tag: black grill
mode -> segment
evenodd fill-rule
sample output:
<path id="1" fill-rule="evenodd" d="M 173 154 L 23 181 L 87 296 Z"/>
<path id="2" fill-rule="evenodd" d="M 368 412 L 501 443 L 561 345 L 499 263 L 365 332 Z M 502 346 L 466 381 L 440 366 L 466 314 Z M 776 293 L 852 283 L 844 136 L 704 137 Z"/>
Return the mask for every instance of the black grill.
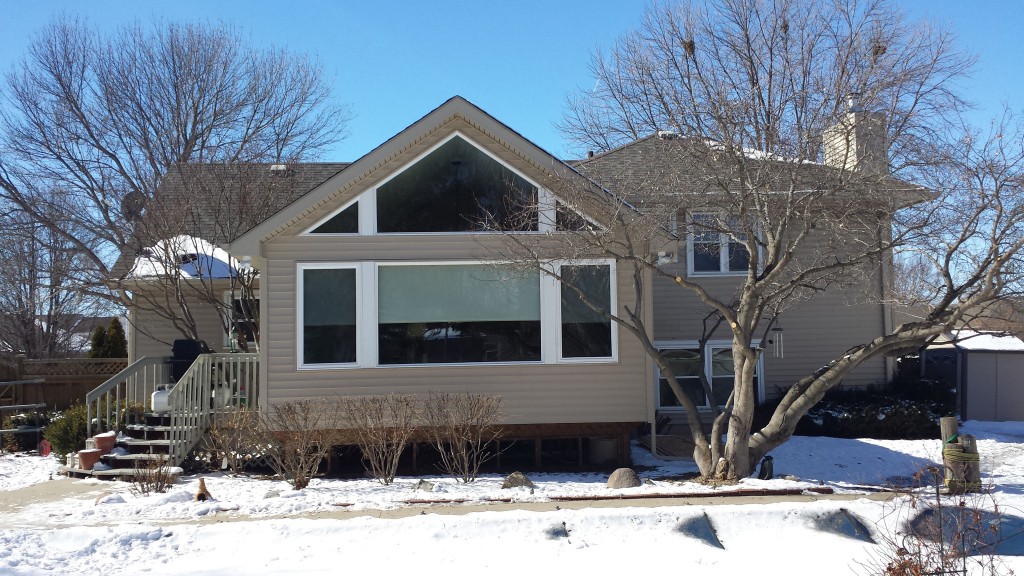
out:
<path id="1" fill-rule="evenodd" d="M 171 366 L 171 372 L 174 382 L 177 382 L 184 374 L 199 355 L 212 352 L 212 351 L 203 340 L 185 339 L 179 339 L 174 341 L 172 348 L 172 358 L 169 362 Z"/>

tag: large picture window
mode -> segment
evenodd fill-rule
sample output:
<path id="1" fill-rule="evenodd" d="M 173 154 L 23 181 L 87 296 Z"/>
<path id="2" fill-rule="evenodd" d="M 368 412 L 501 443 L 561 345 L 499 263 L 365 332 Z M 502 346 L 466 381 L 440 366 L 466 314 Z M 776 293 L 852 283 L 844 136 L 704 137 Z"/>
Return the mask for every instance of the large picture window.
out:
<path id="1" fill-rule="evenodd" d="M 309 369 L 495 363 L 609 362 L 617 359 L 616 328 L 605 313 L 615 309 L 614 262 L 606 260 L 550 264 L 552 270 L 567 280 L 565 284 L 538 270 L 520 270 L 482 262 L 380 263 L 371 262 L 303 263 L 297 264 L 297 369 Z"/>
<path id="2" fill-rule="evenodd" d="M 380 365 L 395 364 L 466 363 L 541 361 L 541 333 L 539 276 L 537 272 L 516 272 L 483 265 L 387 265 L 378 268 L 378 350 Z"/>
<path id="3" fill-rule="evenodd" d="M 301 315 L 302 319 L 300 349 L 301 362 L 305 365 L 351 364 L 356 362 L 357 344 L 357 274 L 355 267 L 307 267 L 300 269 L 299 292 L 301 296 Z"/>
<path id="4" fill-rule="evenodd" d="M 461 137 L 455 136 L 378 188 L 376 193 L 377 233 L 468 232 L 499 228 L 503 230 L 534 231 L 538 230 L 537 205 L 538 188 Z"/>
<path id="5" fill-rule="evenodd" d="M 577 358 L 605 358 L 613 356 L 612 341 L 612 322 L 606 315 L 612 312 L 611 267 L 607 264 L 585 264 L 583 265 L 561 265 L 560 272 L 563 282 L 560 287 L 561 335 L 561 357 L 566 359 Z"/>

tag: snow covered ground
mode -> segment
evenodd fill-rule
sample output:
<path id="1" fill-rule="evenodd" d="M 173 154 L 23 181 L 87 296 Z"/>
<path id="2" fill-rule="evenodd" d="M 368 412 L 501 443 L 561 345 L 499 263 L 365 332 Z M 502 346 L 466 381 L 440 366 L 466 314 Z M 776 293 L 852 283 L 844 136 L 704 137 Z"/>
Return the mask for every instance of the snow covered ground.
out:
<path id="1" fill-rule="evenodd" d="M 372 569 L 388 575 L 403 570 L 432 574 L 483 569 L 499 575 L 531 571 L 628 569 L 730 574 L 744 572 L 803 574 L 863 574 L 880 549 L 839 521 L 848 512 L 865 524 L 877 539 L 892 533 L 904 499 L 887 502 L 868 498 L 867 485 L 912 484 L 915 472 L 942 459 L 939 441 L 884 441 L 797 437 L 774 452 L 776 475 L 791 475 L 797 480 L 743 481 L 739 486 L 714 488 L 672 478 L 694 469 L 692 464 L 659 462 L 637 448 L 634 460 L 647 482 L 641 487 L 617 491 L 605 488 L 605 474 L 530 474 L 537 488 L 500 489 L 502 478 L 490 475 L 468 486 L 446 477 L 425 478 L 435 486 L 428 492 L 413 489 L 420 478 L 401 478 L 388 487 L 369 480 L 317 480 L 306 490 L 293 491 L 283 482 L 215 474 L 204 476 L 214 501 L 192 502 L 199 477 L 183 477 L 169 493 L 146 496 L 131 495 L 127 484 L 59 479 L 53 458 L 0 455 L 0 574 L 220 574 L 238 570 L 248 574 L 328 573 Z M 984 480 L 989 486 L 1002 514 L 1024 518 L 1024 423 L 966 423 L 961 430 L 977 435 Z M 824 485 L 844 498 L 810 497 L 801 501 L 751 502 L 733 499 L 697 500 L 700 494 L 753 488 L 802 489 Z M 623 496 L 685 495 L 696 503 L 687 504 L 638 499 L 608 504 L 568 502 L 583 497 Z M 1002 556 L 1005 566 L 1024 574 L 1024 556 Z M 1024 546 L 1011 546 L 1003 552 L 1024 555 Z M 423 499 L 447 504 L 424 506 Z"/>

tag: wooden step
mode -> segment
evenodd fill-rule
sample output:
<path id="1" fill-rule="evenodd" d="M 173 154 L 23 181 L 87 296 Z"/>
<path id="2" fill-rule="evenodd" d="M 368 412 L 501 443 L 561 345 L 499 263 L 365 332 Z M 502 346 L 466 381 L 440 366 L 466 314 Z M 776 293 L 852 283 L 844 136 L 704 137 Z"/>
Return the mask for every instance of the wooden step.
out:
<path id="1" fill-rule="evenodd" d="M 94 478 L 106 480 L 129 480 L 136 475 L 136 471 L 134 468 L 116 468 L 105 470 L 86 470 L 75 468 L 63 467 L 62 471 L 70 477 L 75 478 Z"/>
<path id="2" fill-rule="evenodd" d="M 118 442 L 118 446 L 125 448 L 132 454 L 153 453 L 168 453 L 171 444 L 171 440 L 166 438 L 157 438 L 153 439 L 143 439 L 125 440 Z"/>
<path id="3" fill-rule="evenodd" d="M 169 454 L 146 453 L 144 454 L 107 454 L 100 457 L 100 461 L 114 469 L 123 469 L 128 468 L 133 469 L 137 466 L 161 461 L 165 462 L 169 460 Z"/>

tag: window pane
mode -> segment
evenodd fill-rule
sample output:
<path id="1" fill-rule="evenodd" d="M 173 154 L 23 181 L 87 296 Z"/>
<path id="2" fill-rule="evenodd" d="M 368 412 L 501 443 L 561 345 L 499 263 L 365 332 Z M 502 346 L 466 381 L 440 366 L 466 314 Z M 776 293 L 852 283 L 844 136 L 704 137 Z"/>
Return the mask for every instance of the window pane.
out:
<path id="1" fill-rule="evenodd" d="M 729 271 L 745 271 L 749 269 L 750 262 L 749 253 L 745 245 L 735 242 L 729 242 Z"/>
<path id="2" fill-rule="evenodd" d="M 359 230 L 358 206 L 358 201 L 319 226 L 310 233 L 315 234 L 344 233 L 358 234 Z"/>
<path id="3" fill-rule="evenodd" d="M 379 328 L 379 364 L 475 363 L 494 362 L 537 361 L 541 359 L 540 321 L 427 322 L 381 324 Z"/>
<path id="4" fill-rule="evenodd" d="M 731 348 L 714 348 L 711 352 L 712 355 L 711 376 L 715 377 L 722 376 L 731 376 L 734 372 L 734 363 Z"/>
<path id="5" fill-rule="evenodd" d="M 480 265 L 455 265 L 451 266 L 381 266 L 378 271 L 379 362 L 383 364 L 453 363 L 527 361 L 540 361 L 540 313 L 538 272 L 513 272 Z"/>
<path id="6" fill-rule="evenodd" d="M 677 381 L 684 391 L 698 407 L 707 405 L 706 398 L 698 378 L 677 378 Z M 671 407 L 680 407 L 681 403 L 677 399 L 668 384 L 668 380 L 663 378 L 659 380 L 660 406 L 664 408 Z"/>
<path id="7" fill-rule="evenodd" d="M 694 242 L 693 249 L 693 270 L 696 272 L 717 272 L 721 270 L 720 257 L 720 243 L 716 242 L 700 243 Z"/>
<path id="8" fill-rule="evenodd" d="M 462 138 L 456 136 L 379 188 L 377 192 L 378 232 L 449 232 L 474 231 L 492 227 L 513 230 L 537 230 L 536 188 Z"/>
<path id="9" fill-rule="evenodd" d="M 569 266 L 561 266 L 561 274 L 565 281 L 561 286 L 561 323 L 562 344 L 561 357 L 566 358 L 608 357 L 612 356 L 611 323 L 599 310 L 607 313 L 611 313 L 610 265 L 589 265 Z"/>
<path id="10" fill-rule="evenodd" d="M 303 274 L 303 364 L 351 363 L 356 361 L 356 273 L 354 269 L 304 269 Z"/>
<path id="11" fill-rule="evenodd" d="M 712 378 L 712 390 L 716 403 L 720 406 L 724 405 L 733 389 L 734 385 L 734 376 L 726 376 L 724 377 L 716 377 Z"/>
<path id="12" fill-rule="evenodd" d="M 556 230 L 561 231 L 583 231 L 593 229 L 593 224 L 584 217 L 572 209 L 557 201 L 556 206 Z"/>
<path id="13" fill-rule="evenodd" d="M 706 405 L 706 397 L 699 381 L 699 369 L 701 360 L 699 351 L 695 349 L 673 349 L 661 351 L 672 368 L 677 378 L 678 383 L 694 402 L 698 406 Z M 666 378 L 661 378 L 659 382 L 659 399 L 661 407 L 677 407 L 681 405 L 676 398 L 670 387 Z"/>
<path id="14" fill-rule="evenodd" d="M 540 321 L 539 273 L 535 270 L 526 272 L 506 270 L 484 265 L 424 265 L 420 266 L 379 266 L 378 271 L 378 302 L 380 323 L 523 320 Z"/>

